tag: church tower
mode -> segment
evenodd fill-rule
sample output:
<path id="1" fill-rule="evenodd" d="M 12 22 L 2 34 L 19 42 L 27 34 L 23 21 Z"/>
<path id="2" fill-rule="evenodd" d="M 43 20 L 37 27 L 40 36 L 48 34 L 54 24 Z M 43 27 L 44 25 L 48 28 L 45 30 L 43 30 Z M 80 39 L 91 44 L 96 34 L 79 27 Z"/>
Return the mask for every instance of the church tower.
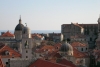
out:
<path id="1" fill-rule="evenodd" d="M 15 39 L 19 41 L 20 40 L 22 39 L 22 31 L 24 27 L 24 25 L 22 23 L 21 17 L 20 15 L 19 24 L 15 27 L 14 36 L 15 34 Z"/>
<path id="2" fill-rule="evenodd" d="M 31 44 L 32 46 L 32 40 L 30 39 L 22 39 L 22 58 L 31 59 L 33 58 L 32 49 Z"/>
<path id="3" fill-rule="evenodd" d="M 22 51 L 21 55 L 22 53 L 22 58 L 32 59 L 33 56 L 32 52 L 33 42 L 33 38 L 32 40 L 30 30 L 27 26 L 27 25 L 23 28 L 22 35 Z"/>

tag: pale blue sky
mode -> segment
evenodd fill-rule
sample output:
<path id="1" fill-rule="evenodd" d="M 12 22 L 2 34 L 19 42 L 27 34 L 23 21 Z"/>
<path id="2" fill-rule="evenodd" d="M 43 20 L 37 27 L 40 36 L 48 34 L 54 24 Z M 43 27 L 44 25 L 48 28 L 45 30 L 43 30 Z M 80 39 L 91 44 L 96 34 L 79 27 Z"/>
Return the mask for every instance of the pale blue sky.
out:
<path id="1" fill-rule="evenodd" d="M 61 24 L 65 24 L 69 23 L 70 24 L 72 22 L 85 23 L 83 24 L 88 23 L 97 23 L 97 19 L 99 18 L 100 10 L 100 0 L 0 0 L 0 30 L 14 30 L 16 25 L 18 24 L 19 18 L 21 14 L 22 22 L 23 24 L 27 23 L 28 27 L 32 30 L 60 30 L 61 28 Z"/>

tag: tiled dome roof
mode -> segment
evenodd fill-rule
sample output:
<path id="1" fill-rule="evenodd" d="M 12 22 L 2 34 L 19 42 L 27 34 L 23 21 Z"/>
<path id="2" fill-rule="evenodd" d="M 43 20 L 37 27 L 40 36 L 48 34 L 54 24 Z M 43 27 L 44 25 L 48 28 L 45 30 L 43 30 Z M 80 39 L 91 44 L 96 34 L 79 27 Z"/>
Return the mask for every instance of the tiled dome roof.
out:
<path id="1" fill-rule="evenodd" d="M 24 25 L 19 23 L 15 28 L 15 31 L 22 31 L 24 27 Z"/>
<path id="2" fill-rule="evenodd" d="M 23 33 L 29 33 L 30 30 L 26 25 L 23 29 Z"/>
<path id="3" fill-rule="evenodd" d="M 73 49 L 71 45 L 69 43 L 65 42 L 64 41 L 64 45 L 63 43 L 60 49 L 61 52 L 64 52 L 73 51 Z"/>

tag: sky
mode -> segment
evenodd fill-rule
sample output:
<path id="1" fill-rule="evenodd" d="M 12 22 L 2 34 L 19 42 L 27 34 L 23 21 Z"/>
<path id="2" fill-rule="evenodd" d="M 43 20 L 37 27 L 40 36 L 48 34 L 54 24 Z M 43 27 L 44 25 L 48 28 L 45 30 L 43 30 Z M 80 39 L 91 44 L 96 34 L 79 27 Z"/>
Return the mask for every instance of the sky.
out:
<path id="1" fill-rule="evenodd" d="M 61 25 L 64 24 L 70 24 L 71 22 L 76 23 L 76 22 L 85 24 L 89 24 L 93 23 L 91 24 L 97 23 L 98 17 L 99 19 L 100 11 L 100 0 L 0 0 L 0 30 L 14 30 L 16 26 L 19 22 L 20 15 L 21 15 L 22 23 L 24 26 L 26 22 L 27 24 L 27 26 L 32 30 L 61 30 Z"/>

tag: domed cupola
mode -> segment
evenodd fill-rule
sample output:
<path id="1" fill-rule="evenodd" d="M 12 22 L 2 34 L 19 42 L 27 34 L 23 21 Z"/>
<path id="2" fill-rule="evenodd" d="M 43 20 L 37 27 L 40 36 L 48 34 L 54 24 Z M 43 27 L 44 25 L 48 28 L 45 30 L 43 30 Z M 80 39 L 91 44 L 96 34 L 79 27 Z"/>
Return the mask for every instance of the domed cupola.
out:
<path id="1" fill-rule="evenodd" d="M 22 21 L 20 16 L 19 23 L 15 28 L 15 31 L 22 31 L 24 27 L 24 25 L 20 22 Z"/>
<path id="2" fill-rule="evenodd" d="M 22 33 L 25 34 L 25 33 L 29 33 L 30 31 L 29 27 L 27 27 L 27 24 L 23 29 Z"/>
<path id="3" fill-rule="evenodd" d="M 24 26 L 21 22 L 21 17 L 20 15 L 19 23 L 15 28 L 14 34 L 15 36 L 16 41 L 17 40 L 21 40 L 22 38 L 22 31 L 24 27 Z"/>
<path id="4" fill-rule="evenodd" d="M 26 26 L 23 28 L 22 32 L 23 36 L 23 38 L 31 38 L 31 33 L 29 27 L 28 28 L 26 23 L 25 22 Z"/>
<path id="5" fill-rule="evenodd" d="M 69 55 L 73 55 L 73 47 L 68 43 L 66 42 L 68 41 L 64 41 L 60 49 L 60 53 L 63 53 Z"/>

